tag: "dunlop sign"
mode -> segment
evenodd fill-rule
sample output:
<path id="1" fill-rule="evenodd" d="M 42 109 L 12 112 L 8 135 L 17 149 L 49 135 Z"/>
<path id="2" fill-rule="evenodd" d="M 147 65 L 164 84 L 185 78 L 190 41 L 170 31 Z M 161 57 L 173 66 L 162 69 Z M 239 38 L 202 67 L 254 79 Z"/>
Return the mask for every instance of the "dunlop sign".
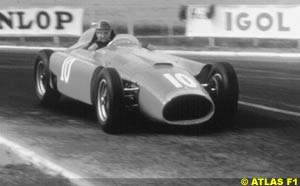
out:
<path id="1" fill-rule="evenodd" d="M 300 6 L 292 5 L 230 5 L 200 6 L 192 5 L 187 7 L 186 24 L 186 35 L 189 36 L 218 37 L 241 37 L 264 38 L 300 39 L 300 25 L 298 19 L 300 16 Z"/>
<path id="2" fill-rule="evenodd" d="M 27 36 L 34 35 L 81 35 L 82 31 L 83 9 L 79 9 L 60 7 L 55 7 L 53 8 L 39 8 L 17 9 L 18 8 L 4 9 L 0 10 L 0 35 L 22 35 L 20 36 L 29 35 Z"/>

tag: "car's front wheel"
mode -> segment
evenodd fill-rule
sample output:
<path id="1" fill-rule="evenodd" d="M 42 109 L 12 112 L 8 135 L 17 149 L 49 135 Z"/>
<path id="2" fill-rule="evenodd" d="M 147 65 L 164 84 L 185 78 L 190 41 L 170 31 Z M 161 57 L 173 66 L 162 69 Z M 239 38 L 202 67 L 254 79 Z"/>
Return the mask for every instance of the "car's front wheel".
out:
<path id="1" fill-rule="evenodd" d="M 96 93 L 94 102 L 98 121 L 105 132 L 112 134 L 116 134 L 121 132 L 123 128 L 122 122 L 123 108 L 123 90 L 122 81 L 118 73 L 115 69 L 111 68 L 104 68 L 100 73 L 97 80 L 96 85 Z"/>
<path id="2" fill-rule="evenodd" d="M 206 89 L 210 95 L 215 105 L 215 113 L 213 117 L 213 126 L 207 127 L 209 128 L 213 127 L 214 128 L 230 128 L 234 126 L 234 118 L 237 111 L 238 106 L 238 102 L 239 90 L 238 81 L 236 73 L 233 67 L 229 63 L 221 62 L 219 63 L 213 64 L 209 71 L 205 71 L 202 77 L 198 79 L 201 84 L 204 84 Z M 208 125 L 212 125 L 209 122 Z"/>

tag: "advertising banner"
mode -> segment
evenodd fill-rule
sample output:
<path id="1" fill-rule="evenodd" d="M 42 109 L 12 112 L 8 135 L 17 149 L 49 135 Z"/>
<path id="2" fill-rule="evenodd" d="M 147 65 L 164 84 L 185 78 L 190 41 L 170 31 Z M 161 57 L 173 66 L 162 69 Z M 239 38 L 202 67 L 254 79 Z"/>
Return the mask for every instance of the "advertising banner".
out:
<path id="1" fill-rule="evenodd" d="M 300 6 L 292 5 L 209 5 L 191 5 L 187 7 L 186 22 L 186 36 L 213 37 L 237 37 L 241 38 L 245 37 L 252 38 L 271 38 L 294 39 L 300 39 L 300 25 L 297 20 L 300 16 Z"/>
<path id="2" fill-rule="evenodd" d="M 56 35 L 81 35 L 82 33 L 83 9 L 76 8 L 58 7 L 51 8 L 32 8 L 20 9 L 18 8 L 0 9 L 0 35 L 8 35 L 12 36 L 14 35 L 27 36 Z"/>

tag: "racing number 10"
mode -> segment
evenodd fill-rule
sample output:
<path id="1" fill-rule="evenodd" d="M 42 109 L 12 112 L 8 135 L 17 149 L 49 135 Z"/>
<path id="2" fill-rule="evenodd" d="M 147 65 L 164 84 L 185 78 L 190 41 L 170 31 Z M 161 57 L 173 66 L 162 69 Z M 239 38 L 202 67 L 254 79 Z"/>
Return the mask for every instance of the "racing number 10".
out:
<path id="1" fill-rule="evenodd" d="M 71 57 L 67 57 L 63 62 L 61 71 L 61 75 L 60 80 L 66 83 L 68 83 L 70 77 L 71 67 L 74 62 L 75 62 L 75 58 Z"/>
<path id="2" fill-rule="evenodd" d="M 163 74 L 165 78 L 169 80 L 176 88 L 183 88 L 181 87 L 185 86 L 193 88 L 196 88 L 197 86 L 197 85 L 194 80 L 184 74 L 178 73 L 174 74 L 174 76 L 169 73 L 165 73 L 167 74 Z"/>

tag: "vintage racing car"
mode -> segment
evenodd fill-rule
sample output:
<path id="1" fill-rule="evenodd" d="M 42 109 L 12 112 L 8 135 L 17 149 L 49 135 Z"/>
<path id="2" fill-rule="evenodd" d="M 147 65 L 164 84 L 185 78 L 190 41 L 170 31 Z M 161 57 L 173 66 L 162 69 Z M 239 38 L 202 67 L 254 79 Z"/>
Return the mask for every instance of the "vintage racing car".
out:
<path id="1" fill-rule="evenodd" d="M 180 125 L 197 125 L 204 124 L 216 127 L 232 127 L 234 115 L 237 111 L 238 97 L 239 92 L 237 76 L 233 68 L 230 64 L 222 62 L 214 64 L 206 64 L 148 49 L 142 47 L 138 39 L 131 35 L 125 34 L 119 34 L 104 48 L 94 51 L 88 51 L 86 47 L 94 37 L 95 29 L 89 28 L 79 39 L 77 43 L 64 51 L 41 50 L 36 60 L 34 70 L 35 87 L 37 95 L 43 105 L 52 105 L 58 102 L 61 94 L 88 104 L 94 105 L 99 123 L 103 130 L 108 133 L 120 133 L 126 126 L 124 117 L 128 116 L 124 112 L 129 110 L 141 113 L 153 120 L 169 124 Z"/>

